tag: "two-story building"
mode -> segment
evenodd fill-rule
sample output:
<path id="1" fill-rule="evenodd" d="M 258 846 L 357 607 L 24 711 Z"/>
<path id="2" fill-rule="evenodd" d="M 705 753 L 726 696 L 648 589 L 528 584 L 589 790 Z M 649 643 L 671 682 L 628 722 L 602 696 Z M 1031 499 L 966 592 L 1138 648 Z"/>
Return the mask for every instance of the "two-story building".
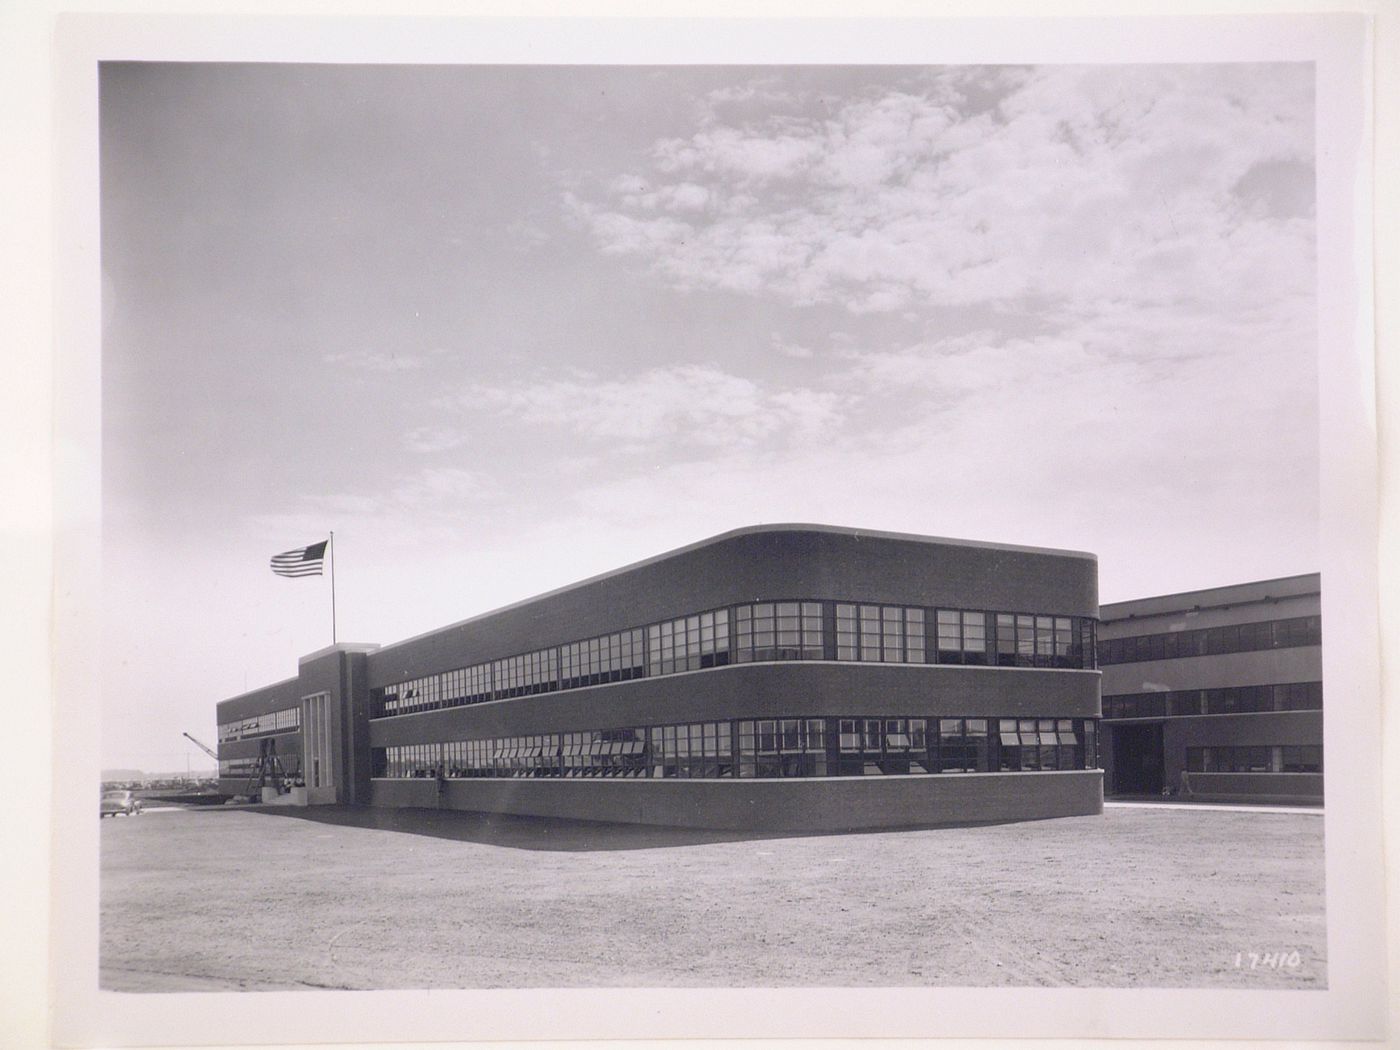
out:
<path id="1" fill-rule="evenodd" d="M 390 646 L 340 645 L 303 657 L 295 677 L 218 704 L 221 788 L 242 795 L 291 781 L 307 802 L 426 807 L 697 827 L 820 831 L 1037 818 L 1102 812 L 1102 782 L 1096 759 L 1100 677 L 1094 668 L 1098 565 L 1091 554 L 810 525 L 774 525 L 736 530 Z"/>

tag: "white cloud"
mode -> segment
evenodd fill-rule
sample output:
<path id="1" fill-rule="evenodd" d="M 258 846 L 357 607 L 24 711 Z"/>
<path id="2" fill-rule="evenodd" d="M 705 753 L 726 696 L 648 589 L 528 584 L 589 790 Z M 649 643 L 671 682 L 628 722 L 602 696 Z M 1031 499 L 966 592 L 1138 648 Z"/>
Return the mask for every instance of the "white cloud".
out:
<path id="1" fill-rule="evenodd" d="M 879 392 L 901 392 L 922 391 L 936 395 L 944 403 L 952 403 L 974 393 L 1013 384 L 1034 385 L 1056 378 L 1062 381 L 1106 364 L 1105 359 L 1096 358 L 1076 339 L 1049 336 L 1035 339 L 1005 339 L 992 332 L 980 332 L 888 352 L 844 352 L 842 356 L 851 362 L 848 381 L 853 387 Z"/>
<path id="2" fill-rule="evenodd" d="M 388 502 L 398 507 L 414 512 L 452 512 L 466 504 L 488 504 L 497 494 L 497 485 L 492 477 L 482 472 L 454 467 L 435 467 L 418 470 L 399 482 L 389 493 Z"/>
<path id="3" fill-rule="evenodd" d="M 553 238 L 541 222 L 533 218 L 526 218 L 513 221 L 509 224 L 507 232 L 509 242 L 517 252 L 527 253 L 549 244 Z"/>
<path id="4" fill-rule="evenodd" d="M 1009 338 L 990 331 L 879 353 L 846 356 L 843 370 L 826 374 L 824 384 L 840 391 L 841 426 L 819 418 L 823 441 L 789 443 L 756 456 L 744 448 L 717 448 L 701 459 L 664 458 L 642 470 L 597 471 L 576 490 L 570 506 L 600 530 L 658 529 L 689 521 L 696 536 L 737 524 L 801 520 L 887 527 L 923 533 L 1094 550 L 1113 574 L 1151 578 L 1155 587 L 1180 579 L 1207 581 L 1279 574 L 1280 539 L 1255 545 L 1240 539 L 1263 527 L 1297 539 L 1292 548 L 1298 569 L 1307 568 L 1317 500 L 1317 413 L 1312 388 L 1298 381 L 1310 361 L 1310 340 L 1285 326 L 1265 345 L 1233 340 L 1231 329 L 1192 325 L 1206 351 L 1184 333 L 1177 342 L 1140 345 L 1157 337 L 1157 318 L 1139 319 L 1127 311 L 1056 336 Z M 1118 342 L 1138 343 L 1131 353 L 1114 353 Z M 1140 547 L 1151 536 L 1150 558 Z M 807 403 L 820 418 L 824 406 Z"/>
<path id="5" fill-rule="evenodd" d="M 587 439 L 610 442 L 632 451 L 677 443 L 702 448 L 736 447 L 809 434 L 839 423 L 842 399 L 838 394 L 802 388 L 771 391 L 754 381 L 705 364 L 682 364 L 609 379 L 579 370 L 568 378 L 529 383 L 473 386 L 462 398 L 462 404 L 478 410 L 484 406 L 523 424 L 562 427 Z"/>
<path id="6" fill-rule="evenodd" d="M 671 210 L 693 211 L 702 210 L 710 199 L 709 191 L 704 187 L 695 183 L 685 182 L 673 187 L 668 187 L 669 206 Z"/>
<path id="7" fill-rule="evenodd" d="M 771 336 L 771 345 L 781 356 L 799 360 L 811 360 L 814 356 L 814 352 L 810 347 L 790 342 L 784 339 L 779 332 L 773 332 Z"/>
<path id="8" fill-rule="evenodd" d="M 411 452 L 429 454 L 447 451 L 461 447 L 470 441 L 470 434 L 461 429 L 443 426 L 436 427 L 415 427 L 404 436 L 404 445 Z"/>
<path id="9" fill-rule="evenodd" d="M 800 388 L 776 392 L 768 398 L 769 411 L 773 413 L 799 437 L 814 436 L 833 431 L 843 420 L 844 396 L 833 392 Z"/>
<path id="10" fill-rule="evenodd" d="M 449 466 L 422 467 L 404 475 L 391 485 L 376 491 L 309 493 L 303 496 L 297 508 L 277 513 L 250 516 L 249 529 L 271 537 L 304 535 L 315 536 L 342 521 L 352 523 L 355 530 L 369 541 L 392 549 L 428 541 L 444 541 L 461 535 L 466 522 L 481 516 L 500 497 L 501 489 L 495 477 L 484 472 Z"/>
<path id="11" fill-rule="evenodd" d="M 322 359 L 326 364 L 341 365 L 358 370 L 381 373 L 388 373 L 414 370 L 422 367 L 423 361 L 417 355 L 363 350 L 356 350 L 323 354 Z"/>
<path id="12" fill-rule="evenodd" d="M 797 101 L 797 95 L 783 87 L 781 78 L 769 76 L 751 79 L 747 83 L 727 85 L 707 91 L 700 101 L 703 116 L 713 119 L 720 109 L 733 109 L 757 103 L 769 111 L 776 106 L 791 105 Z"/>
<path id="13" fill-rule="evenodd" d="M 824 153 L 822 142 L 808 133 L 808 129 L 799 125 L 790 133 L 754 135 L 735 128 L 721 126 L 699 132 L 690 140 L 672 139 L 659 142 L 653 150 L 654 167 L 661 175 L 674 174 L 715 175 L 745 183 L 759 183 L 797 177 L 822 160 Z"/>
<path id="14" fill-rule="evenodd" d="M 890 311 L 916 304 L 1008 303 L 1031 298 L 1086 305 L 1102 299 L 1209 304 L 1220 310 L 1271 304 L 1311 294 L 1312 221 L 1296 188 L 1284 209 L 1271 185 L 1308 169 L 1312 160 L 1312 81 L 1303 66 L 1049 67 L 1012 79 L 999 107 L 973 111 L 954 76 L 943 77 L 925 94 L 897 91 L 848 101 L 825 116 L 784 112 L 733 126 L 715 120 L 689 136 L 658 141 L 649 170 L 620 181 L 602 198 L 570 200 L 604 252 L 636 257 L 679 289 L 721 288 L 801 303 L 836 302 L 858 311 Z M 971 92 L 978 72 L 969 71 L 962 88 Z"/>

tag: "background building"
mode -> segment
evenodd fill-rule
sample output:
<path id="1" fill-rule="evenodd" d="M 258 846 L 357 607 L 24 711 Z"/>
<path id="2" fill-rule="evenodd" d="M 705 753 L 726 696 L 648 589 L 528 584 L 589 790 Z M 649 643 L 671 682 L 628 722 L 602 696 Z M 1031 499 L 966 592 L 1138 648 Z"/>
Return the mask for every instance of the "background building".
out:
<path id="1" fill-rule="evenodd" d="M 832 830 L 1088 814 L 1101 811 L 1102 781 L 1095 762 L 1099 690 L 1094 665 L 1098 570 L 1093 555 L 805 525 L 738 530 L 388 647 L 339 645 L 301 659 L 297 677 L 224 702 L 218 707 L 221 784 L 235 794 L 260 781 L 300 780 L 306 801 L 430 807 L 703 827 Z"/>
<path id="2" fill-rule="evenodd" d="M 1311 574 L 1104 605 L 1100 612 L 1098 662 L 1102 669 L 1103 717 L 1102 757 L 1107 793 L 1160 795 L 1164 792 L 1200 800 L 1321 801 L 1323 796 L 1320 576 Z"/>

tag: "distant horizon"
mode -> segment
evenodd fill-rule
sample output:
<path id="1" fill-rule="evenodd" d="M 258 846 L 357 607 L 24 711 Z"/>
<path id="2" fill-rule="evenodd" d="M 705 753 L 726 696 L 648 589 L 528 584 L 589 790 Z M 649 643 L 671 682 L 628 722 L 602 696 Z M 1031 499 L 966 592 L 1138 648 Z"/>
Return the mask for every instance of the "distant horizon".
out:
<path id="1" fill-rule="evenodd" d="M 149 771 L 137 768 L 113 767 L 100 770 L 100 779 L 104 781 L 113 780 L 148 779 L 183 779 L 187 778 L 218 779 L 218 771 L 217 767 L 184 771 Z M 131 777 L 125 774 L 136 774 Z"/>

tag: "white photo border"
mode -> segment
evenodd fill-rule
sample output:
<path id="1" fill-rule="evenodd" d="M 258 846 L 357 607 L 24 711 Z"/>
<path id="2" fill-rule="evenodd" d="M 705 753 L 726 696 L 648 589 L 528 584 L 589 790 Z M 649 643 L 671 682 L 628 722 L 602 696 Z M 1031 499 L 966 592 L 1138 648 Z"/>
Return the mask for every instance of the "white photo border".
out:
<path id="1" fill-rule="evenodd" d="M 64 15 L 58 21 L 56 47 L 56 587 L 54 747 L 51 960 L 55 1041 L 65 1045 L 168 1045 L 676 1038 L 1036 1037 L 1358 1039 L 1381 1038 L 1386 1008 L 1379 676 L 1377 477 L 1370 222 L 1370 34 L 1365 16 L 1334 14 L 1107 19 L 634 19 L 538 20 Z M 100 572 L 100 358 L 97 161 L 97 63 L 104 60 L 431 63 L 919 64 L 1294 61 L 1315 63 L 1318 93 L 1318 207 L 1324 665 L 1330 704 L 1326 728 L 1328 988 L 1316 991 L 1113 989 L 614 989 L 122 994 L 97 988 L 97 824 L 90 819 L 91 788 L 97 778 L 101 603 L 90 599 Z"/>

